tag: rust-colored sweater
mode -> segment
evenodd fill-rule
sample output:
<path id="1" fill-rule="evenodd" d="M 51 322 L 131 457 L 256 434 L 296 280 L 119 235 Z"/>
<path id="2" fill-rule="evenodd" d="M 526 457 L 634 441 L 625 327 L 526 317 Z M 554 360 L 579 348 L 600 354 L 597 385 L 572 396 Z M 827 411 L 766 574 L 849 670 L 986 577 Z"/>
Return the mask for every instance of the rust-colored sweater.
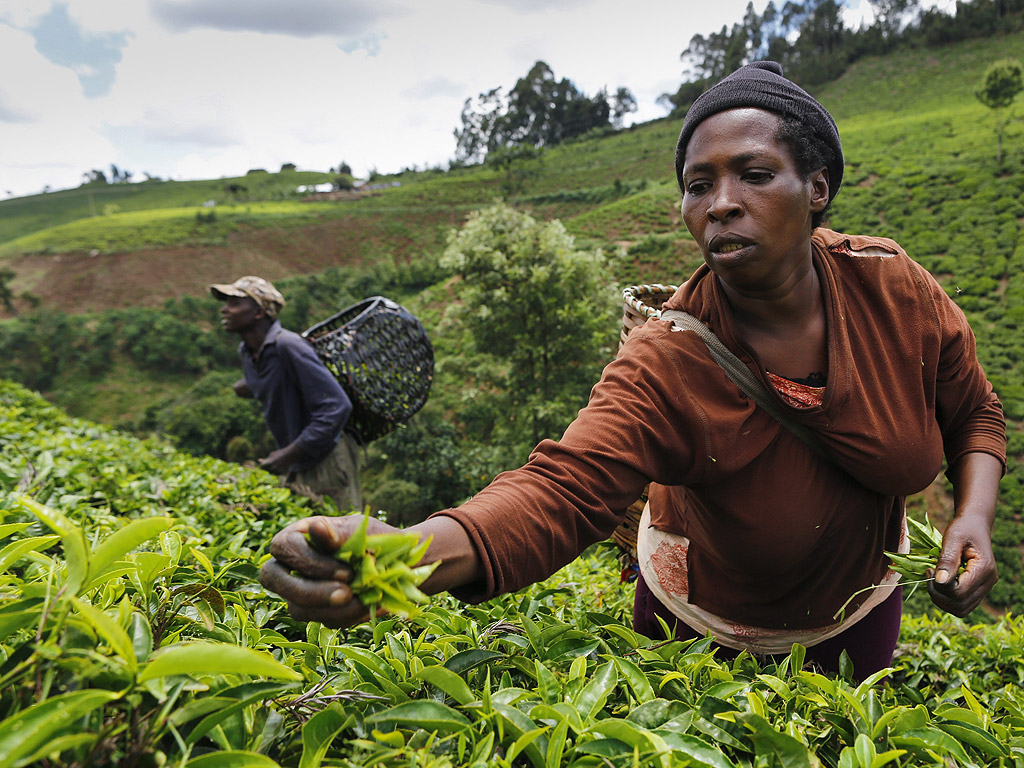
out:
<path id="1" fill-rule="evenodd" d="M 634 330 L 591 394 L 590 400 L 559 441 L 542 441 L 524 467 L 504 474 L 461 507 L 437 513 L 455 518 L 468 532 L 482 559 L 486 581 L 454 593 L 474 603 L 546 578 L 594 542 L 607 538 L 649 480 L 653 527 L 689 537 L 689 600 L 723 618 L 766 628 L 812 628 L 831 624 L 833 613 L 857 590 L 881 579 L 886 569 L 883 549 L 896 550 L 903 497 L 923 490 L 940 473 L 944 454 L 949 467 L 967 452 L 985 452 L 1005 461 L 1005 424 L 1000 404 L 976 358 L 974 337 L 964 316 L 932 277 L 890 239 L 848 236 L 818 228 L 813 235 L 814 257 L 825 299 L 829 367 L 822 406 L 800 409 L 779 401 L 793 419 L 816 430 L 836 463 L 818 457 L 729 381 L 695 333 L 673 331 L 669 321 L 653 320 Z M 685 310 L 700 319 L 774 391 L 756 354 L 736 338 L 728 303 L 716 277 L 703 265 L 664 307 Z"/>

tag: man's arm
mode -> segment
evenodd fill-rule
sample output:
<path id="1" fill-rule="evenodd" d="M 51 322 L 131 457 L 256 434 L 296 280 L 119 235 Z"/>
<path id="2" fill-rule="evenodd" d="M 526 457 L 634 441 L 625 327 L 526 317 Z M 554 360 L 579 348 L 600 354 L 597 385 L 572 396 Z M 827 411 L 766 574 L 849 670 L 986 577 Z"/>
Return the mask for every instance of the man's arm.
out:
<path id="1" fill-rule="evenodd" d="M 332 374 L 324 365 L 308 342 L 292 334 L 279 337 L 277 346 L 284 365 L 290 368 L 296 386 L 310 413 L 310 420 L 293 442 L 273 452 L 259 462 L 261 467 L 276 474 L 283 474 L 298 461 L 307 460 L 317 461 L 329 454 L 336 444 L 338 435 L 344 427 L 352 410 L 351 401 Z"/>
<path id="2" fill-rule="evenodd" d="M 250 399 L 254 398 L 254 394 L 245 379 L 241 378 L 233 384 L 233 390 L 238 397 Z"/>

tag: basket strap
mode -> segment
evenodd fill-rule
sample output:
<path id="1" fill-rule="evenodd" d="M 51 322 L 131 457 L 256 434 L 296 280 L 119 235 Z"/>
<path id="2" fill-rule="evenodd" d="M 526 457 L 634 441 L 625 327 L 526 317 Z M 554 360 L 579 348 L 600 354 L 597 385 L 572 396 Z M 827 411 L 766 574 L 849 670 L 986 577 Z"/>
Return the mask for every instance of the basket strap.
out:
<path id="1" fill-rule="evenodd" d="M 823 444 L 813 430 L 795 422 L 784 413 L 775 399 L 771 397 L 762 381 L 734 354 L 722 343 L 709 327 L 688 313 L 676 310 L 663 310 L 660 318 L 670 320 L 678 328 L 695 332 L 706 344 L 715 362 L 719 364 L 731 381 L 735 384 L 760 407 L 808 446 L 813 452 L 826 459 L 832 460 Z"/>

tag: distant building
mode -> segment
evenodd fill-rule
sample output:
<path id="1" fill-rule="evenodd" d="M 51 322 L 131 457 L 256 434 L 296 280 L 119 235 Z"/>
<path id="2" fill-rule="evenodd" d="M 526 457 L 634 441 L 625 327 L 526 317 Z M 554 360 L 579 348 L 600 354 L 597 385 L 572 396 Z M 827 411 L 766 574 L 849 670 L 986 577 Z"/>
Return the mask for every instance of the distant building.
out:
<path id="1" fill-rule="evenodd" d="M 303 194 L 324 193 L 332 191 L 334 188 L 331 183 L 320 183 L 322 184 L 308 185 L 301 185 L 296 188 L 296 192 Z"/>

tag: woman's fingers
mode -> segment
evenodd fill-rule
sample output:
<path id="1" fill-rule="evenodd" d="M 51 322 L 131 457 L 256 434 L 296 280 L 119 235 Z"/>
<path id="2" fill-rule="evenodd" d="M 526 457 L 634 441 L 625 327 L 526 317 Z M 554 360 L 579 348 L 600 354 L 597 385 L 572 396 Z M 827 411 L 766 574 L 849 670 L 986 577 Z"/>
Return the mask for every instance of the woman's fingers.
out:
<path id="1" fill-rule="evenodd" d="M 336 607 L 348 604 L 353 598 L 352 590 L 346 582 L 330 579 L 324 580 L 308 578 L 295 574 L 291 568 L 276 559 L 271 559 L 262 566 L 259 576 L 260 583 L 267 589 L 279 595 L 291 603 L 303 606 L 321 606 Z"/>
<path id="2" fill-rule="evenodd" d="M 965 570 L 957 575 L 958 566 L 947 565 L 948 578 L 943 582 L 936 579 L 929 583 L 929 591 L 933 602 L 941 609 L 958 617 L 964 617 L 978 607 L 998 579 L 998 575 L 994 559 L 986 556 L 977 548 L 969 543 L 963 550 L 962 554 Z"/>
<path id="3" fill-rule="evenodd" d="M 335 559 L 330 553 L 337 551 L 344 539 L 331 520 L 326 518 L 307 518 L 284 528 L 271 539 L 270 552 L 274 559 L 285 565 L 291 570 L 297 571 L 308 578 L 329 581 L 350 581 L 352 577 L 352 570 L 350 566 Z"/>
<path id="4" fill-rule="evenodd" d="M 348 627 L 365 621 L 369 614 L 365 607 L 356 599 L 348 585 L 342 582 L 311 580 L 296 575 L 276 560 L 272 559 L 265 563 L 261 569 L 259 578 L 264 587 L 287 600 L 288 611 L 291 617 L 299 621 L 316 621 L 333 628 Z"/>

